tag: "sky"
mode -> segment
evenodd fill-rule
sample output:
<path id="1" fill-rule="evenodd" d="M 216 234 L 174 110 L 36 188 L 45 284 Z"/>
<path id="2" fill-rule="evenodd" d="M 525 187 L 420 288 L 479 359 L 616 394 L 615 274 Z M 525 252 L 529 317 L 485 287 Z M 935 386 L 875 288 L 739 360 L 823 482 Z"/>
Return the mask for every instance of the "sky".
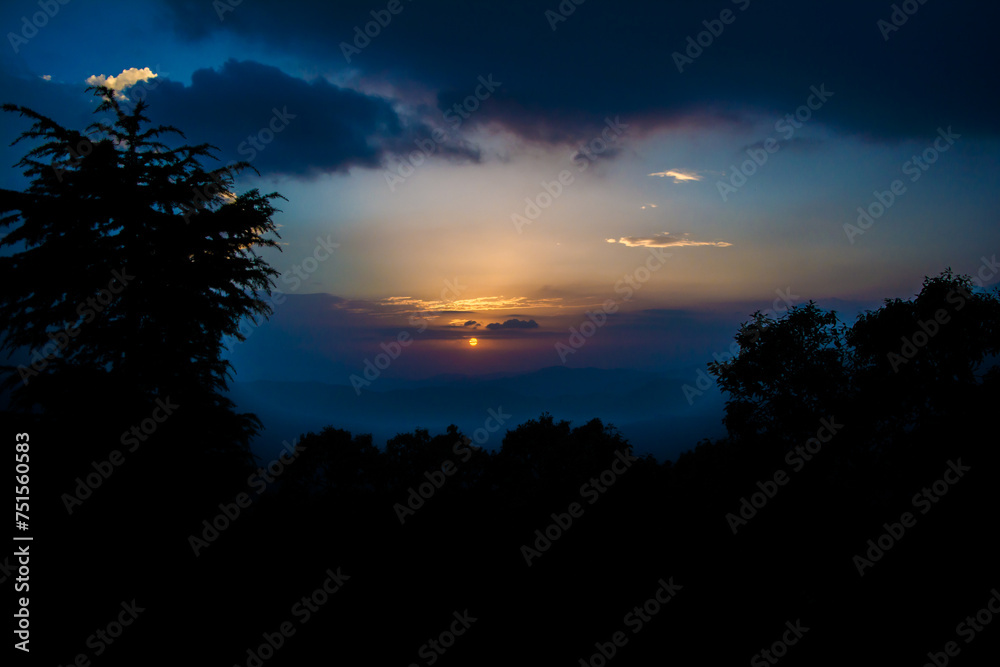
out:
<path id="1" fill-rule="evenodd" d="M 81 130 L 96 119 L 90 84 L 111 84 L 129 103 L 145 99 L 151 121 L 179 127 L 188 142 L 216 145 L 219 164 L 247 159 L 259 173 L 239 176 L 236 190 L 279 191 L 281 250 L 264 254 L 279 272 L 271 321 L 245 326 L 248 341 L 230 345 L 238 379 L 309 379 L 344 384 L 381 358 L 380 374 L 402 378 L 529 371 L 549 366 L 663 369 L 706 362 L 727 349 L 738 325 L 758 309 L 776 314 L 812 299 L 843 314 L 846 321 L 885 298 L 914 296 L 924 278 L 950 267 L 990 287 L 998 281 L 1000 119 L 996 112 L 994 31 L 1000 8 L 986 2 L 764 2 L 760 0 L 478 3 L 422 0 L 315 2 L 241 0 L 157 0 L 146 2 L 11 0 L 0 7 L 0 101 L 23 105 Z M 29 123 L 7 112 L 0 117 L 0 159 L 13 166 L 25 149 L 7 146 Z M 0 187 L 20 189 L 27 183 L 17 169 L 3 167 Z"/>

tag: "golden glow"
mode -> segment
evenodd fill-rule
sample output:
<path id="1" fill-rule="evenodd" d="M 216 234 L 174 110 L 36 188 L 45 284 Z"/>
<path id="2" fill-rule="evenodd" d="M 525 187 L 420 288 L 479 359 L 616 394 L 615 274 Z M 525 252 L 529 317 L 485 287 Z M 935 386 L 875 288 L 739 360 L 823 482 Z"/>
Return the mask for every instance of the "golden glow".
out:
<path id="1" fill-rule="evenodd" d="M 478 340 L 475 338 L 471 338 L 469 341 L 470 346 L 475 346 L 478 344 Z"/>
<path id="2" fill-rule="evenodd" d="M 448 301 L 444 299 L 431 301 L 408 296 L 394 296 L 381 299 L 376 303 L 384 306 L 396 308 L 410 308 L 422 311 L 440 310 L 478 312 L 513 310 L 521 310 L 531 308 L 558 308 L 562 306 L 562 297 L 542 298 L 516 297 L 506 297 L 502 295 L 459 299 Z"/>

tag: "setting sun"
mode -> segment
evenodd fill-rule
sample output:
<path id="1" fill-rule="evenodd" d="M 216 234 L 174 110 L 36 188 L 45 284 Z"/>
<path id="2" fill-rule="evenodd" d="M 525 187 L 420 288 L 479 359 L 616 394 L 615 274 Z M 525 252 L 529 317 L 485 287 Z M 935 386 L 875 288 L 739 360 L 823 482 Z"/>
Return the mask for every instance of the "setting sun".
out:
<path id="1" fill-rule="evenodd" d="M 471 346 L 475 347 L 478 343 L 478 340 L 475 338 L 473 338 L 469 340 L 470 347 Z"/>

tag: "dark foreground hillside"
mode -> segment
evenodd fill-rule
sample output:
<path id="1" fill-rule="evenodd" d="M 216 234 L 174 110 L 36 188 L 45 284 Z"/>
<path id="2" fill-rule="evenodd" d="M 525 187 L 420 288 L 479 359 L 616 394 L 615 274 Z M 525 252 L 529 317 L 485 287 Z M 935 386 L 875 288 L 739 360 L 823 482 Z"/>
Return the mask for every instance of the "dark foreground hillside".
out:
<path id="1" fill-rule="evenodd" d="M 504 443 L 495 455 L 474 447 L 477 434 L 409 432 L 378 448 L 367 436 L 330 428 L 301 437 L 296 455 L 272 466 L 272 482 L 235 460 L 191 414 L 198 406 L 177 395 L 177 411 L 130 451 L 108 414 L 142 415 L 150 407 L 116 387 L 91 383 L 69 395 L 61 415 L 5 415 L 5 433 L 29 432 L 32 444 L 31 647 L 50 664 L 393 665 L 557 665 L 741 664 L 994 665 L 1000 642 L 1000 570 L 997 566 L 998 456 L 995 413 L 1000 395 L 1000 373 L 987 369 L 998 344 L 994 300 L 967 293 L 968 316 L 956 316 L 901 361 L 893 357 L 957 284 L 948 276 L 929 280 L 916 301 L 891 303 L 849 329 L 811 305 L 740 331 L 740 357 L 713 369 L 729 396 L 726 439 L 703 443 L 672 464 L 636 457 L 614 428 L 597 420 L 573 425 L 544 416 L 496 430 Z M 121 440 L 119 464 L 108 467 L 109 449 Z M 96 470 L 96 489 L 77 489 Z"/>

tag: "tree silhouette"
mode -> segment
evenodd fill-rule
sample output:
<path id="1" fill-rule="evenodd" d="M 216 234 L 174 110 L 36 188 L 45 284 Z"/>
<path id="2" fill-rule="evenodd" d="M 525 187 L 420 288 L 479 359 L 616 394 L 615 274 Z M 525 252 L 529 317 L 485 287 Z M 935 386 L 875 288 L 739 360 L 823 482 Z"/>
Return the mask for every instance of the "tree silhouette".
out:
<path id="1" fill-rule="evenodd" d="M 722 389 L 728 393 L 725 422 L 732 442 L 747 440 L 790 446 L 810 437 L 819 418 L 831 414 L 850 419 L 869 447 L 879 448 L 890 442 L 899 443 L 906 434 L 928 419 L 954 413 L 980 393 L 989 371 L 988 361 L 1000 353 L 1000 299 L 996 293 L 973 292 L 971 279 L 946 269 L 939 276 L 925 278 L 921 291 L 912 299 L 887 299 L 879 309 L 862 313 L 850 328 L 840 323 L 835 312 L 824 312 L 814 303 L 792 308 L 777 321 L 755 312 L 753 320 L 743 325 L 736 338 L 741 350 L 732 360 L 708 363 L 710 372 L 717 376 Z"/>
<path id="2" fill-rule="evenodd" d="M 736 336 L 741 351 L 731 360 L 708 363 L 709 371 L 718 377 L 720 388 L 728 394 L 725 423 L 733 439 L 752 438 L 798 437 L 815 428 L 815 420 L 842 406 L 850 385 L 850 359 L 844 344 L 845 328 L 838 320 L 835 313 L 822 311 L 813 301 L 804 306 L 794 306 L 777 321 L 756 311 L 752 321 L 744 324 Z"/>
<path id="3" fill-rule="evenodd" d="M 6 333 L 0 351 L 31 350 L 30 362 L 8 367 L 2 387 L 13 390 L 13 402 L 24 410 L 35 406 L 53 415 L 79 405 L 96 391 L 117 393 L 118 405 L 144 402 L 146 411 L 156 398 L 184 404 L 182 421 L 211 425 L 198 436 L 205 450 L 222 449 L 247 459 L 247 443 L 260 426 L 254 415 L 237 415 L 225 395 L 230 363 L 222 357 L 224 335 L 244 339 L 238 327 L 241 318 L 271 313 L 262 293 L 269 294 L 275 272 L 255 251 L 264 247 L 277 247 L 271 200 L 281 196 L 252 190 L 238 195 L 232 191 L 233 175 L 250 166 L 247 162 L 209 172 L 201 163 L 215 148 L 208 144 L 172 148 L 157 140 L 163 135 L 183 133 L 170 126 L 148 127 L 142 100 L 127 114 L 108 87 L 91 87 L 101 101 L 94 113 L 113 112 L 114 122 L 95 122 L 85 133 L 69 129 L 26 107 L 6 104 L 3 109 L 34 121 L 16 141 L 39 140 L 18 164 L 32 182 L 25 192 L 0 191 L 0 228 L 8 229 L 0 244 L 19 251 L 0 259 L 0 319 Z"/>

